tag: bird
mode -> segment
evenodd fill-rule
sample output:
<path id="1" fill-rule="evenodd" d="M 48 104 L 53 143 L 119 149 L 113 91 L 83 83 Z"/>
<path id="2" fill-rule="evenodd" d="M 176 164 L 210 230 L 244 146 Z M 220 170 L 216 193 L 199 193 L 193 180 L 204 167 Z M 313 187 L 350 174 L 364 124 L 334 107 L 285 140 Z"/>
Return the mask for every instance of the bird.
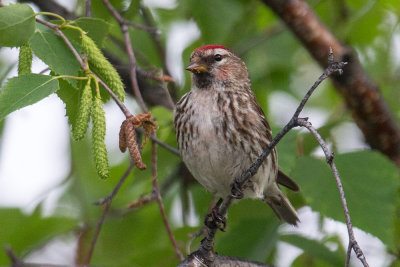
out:
<path id="1" fill-rule="evenodd" d="M 230 49 L 221 45 L 206 45 L 195 49 L 190 55 L 190 63 L 185 70 L 191 71 L 191 89 L 177 103 L 174 110 L 174 123 L 179 151 L 186 166 L 196 180 L 210 192 L 224 199 L 231 193 L 231 185 L 235 178 L 240 176 L 244 171 L 248 169 L 272 140 L 272 132 L 262 109 L 258 103 L 252 90 L 249 74 L 245 63 Z M 279 169 L 277 153 L 275 147 L 260 167 L 256 174 L 247 181 L 243 187 L 243 198 L 260 199 L 270 206 L 279 219 L 295 226 L 299 221 L 296 211 L 288 199 L 280 189 L 278 183 L 294 191 L 299 191 L 299 186 Z"/>

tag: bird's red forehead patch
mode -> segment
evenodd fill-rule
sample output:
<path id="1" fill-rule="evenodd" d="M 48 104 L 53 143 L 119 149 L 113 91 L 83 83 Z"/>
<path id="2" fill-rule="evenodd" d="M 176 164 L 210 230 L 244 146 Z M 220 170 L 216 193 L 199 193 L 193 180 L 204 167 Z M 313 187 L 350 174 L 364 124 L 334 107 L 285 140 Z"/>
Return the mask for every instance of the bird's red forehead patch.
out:
<path id="1" fill-rule="evenodd" d="M 205 51 L 207 50 L 220 48 L 221 49 L 228 50 L 228 51 L 230 50 L 226 47 L 221 45 L 206 45 L 195 49 L 194 51 Z"/>

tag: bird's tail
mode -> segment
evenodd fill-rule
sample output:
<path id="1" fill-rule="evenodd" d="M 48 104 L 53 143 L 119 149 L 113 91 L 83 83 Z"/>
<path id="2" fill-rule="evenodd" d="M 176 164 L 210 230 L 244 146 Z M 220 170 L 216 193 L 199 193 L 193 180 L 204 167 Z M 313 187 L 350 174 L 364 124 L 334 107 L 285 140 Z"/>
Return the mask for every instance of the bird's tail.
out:
<path id="1" fill-rule="evenodd" d="M 265 197 L 264 201 L 270 206 L 279 219 L 287 222 L 288 223 L 296 226 L 299 221 L 300 221 L 294 208 L 291 204 L 289 200 L 278 187 L 277 187 L 273 195 L 272 195 Z"/>

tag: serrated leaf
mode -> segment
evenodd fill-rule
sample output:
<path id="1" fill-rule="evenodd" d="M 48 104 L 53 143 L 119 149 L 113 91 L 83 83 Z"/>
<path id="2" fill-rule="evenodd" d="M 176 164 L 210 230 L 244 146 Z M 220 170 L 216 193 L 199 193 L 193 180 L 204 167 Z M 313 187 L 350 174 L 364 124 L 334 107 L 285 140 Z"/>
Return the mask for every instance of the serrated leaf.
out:
<path id="1" fill-rule="evenodd" d="M 61 37 L 55 35 L 51 33 L 43 32 L 36 32 L 30 42 L 31 47 L 35 55 L 40 58 L 43 62 L 47 64 L 51 70 L 60 75 L 64 75 L 77 76 L 80 69 L 80 66 L 78 62 Z M 76 85 L 76 80 L 68 79 L 71 84 Z"/>
<path id="2" fill-rule="evenodd" d="M 367 151 L 362 151 L 358 152 L 348 153 L 336 156 L 335 162 L 339 172 L 345 193 L 353 225 L 377 237 L 391 249 L 394 247 L 393 241 L 394 233 L 393 221 L 395 212 L 396 198 L 396 194 L 399 188 L 399 176 L 397 168 L 387 159 L 377 152 Z M 323 215 L 344 222 L 344 215 L 339 196 L 337 187 L 330 169 L 324 161 L 309 157 L 304 157 L 298 159 L 295 167 L 292 172 L 292 176 L 299 184 L 306 200 L 313 210 L 320 212 Z"/>
<path id="3" fill-rule="evenodd" d="M 317 259 L 329 264 L 329 266 L 341 266 L 345 262 L 345 258 L 343 254 L 338 251 L 332 251 L 323 244 L 316 240 L 305 238 L 307 237 L 291 234 L 289 235 L 284 235 L 280 236 L 280 240 L 286 242 L 295 246 L 303 250 Z"/>
<path id="4" fill-rule="evenodd" d="M 80 95 L 80 91 L 76 88 L 67 82 L 63 79 L 59 79 L 59 84 L 60 88 L 56 93 L 59 97 L 65 104 L 66 116 L 68 117 L 68 121 L 70 125 L 73 125 L 76 119 L 79 103 Z"/>
<path id="5" fill-rule="evenodd" d="M 0 46 L 6 46 L 11 47 L 20 46 L 26 43 L 30 39 L 34 32 L 35 26 L 35 15 L 31 7 L 25 4 L 14 4 L 16 5 L 11 5 L 0 8 Z"/>
<path id="6" fill-rule="evenodd" d="M 101 48 L 103 46 L 103 42 L 105 38 L 109 32 L 110 28 L 110 24 L 105 21 L 101 19 L 95 18 L 91 18 L 83 17 L 74 21 L 74 25 L 75 24 L 85 31 L 90 38 Z"/>
<path id="7" fill-rule="evenodd" d="M 14 111 L 37 102 L 48 96 L 53 93 L 59 89 L 59 84 L 57 79 L 53 77 L 48 75 L 32 74 L 26 74 L 28 75 L 23 75 L 9 79 L 0 92 L 0 120 L 4 119 L 5 116 Z"/>

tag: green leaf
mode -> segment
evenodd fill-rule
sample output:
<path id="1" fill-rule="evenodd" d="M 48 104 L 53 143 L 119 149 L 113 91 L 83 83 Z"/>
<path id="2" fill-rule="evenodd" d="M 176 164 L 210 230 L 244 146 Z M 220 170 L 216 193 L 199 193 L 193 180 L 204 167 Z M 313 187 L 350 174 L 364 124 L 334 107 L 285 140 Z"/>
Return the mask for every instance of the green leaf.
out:
<path id="1" fill-rule="evenodd" d="M 298 132 L 296 131 L 291 131 L 278 143 L 277 148 L 280 169 L 286 173 L 288 173 L 292 169 L 295 163 L 298 152 L 297 143 L 297 136 Z M 278 130 L 277 130 L 272 133 L 275 135 L 280 131 Z"/>
<path id="2" fill-rule="evenodd" d="M 59 85 L 57 79 L 51 76 L 46 75 L 34 74 L 30 74 L 26 75 L 23 75 L 9 79 L 5 85 L 0 92 L 0 120 L 4 119 L 5 116 L 14 111 L 37 102 L 48 96 L 53 93 L 59 89 Z"/>
<path id="3" fill-rule="evenodd" d="M 397 190 L 399 189 L 399 176 L 397 168 L 387 159 L 377 152 L 368 151 L 352 152 L 335 156 L 335 161 L 343 186 L 353 225 L 377 237 L 391 249 L 394 247 L 394 228 L 393 221 L 395 213 L 396 197 Z M 323 215 L 344 222 L 344 215 L 337 187 L 330 169 L 324 161 L 309 157 L 304 157 L 298 159 L 291 175 L 300 185 L 306 201 L 314 210 L 319 212 Z"/>
<path id="4" fill-rule="evenodd" d="M 105 21 L 101 19 L 96 18 L 92 18 L 82 17 L 84 18 L 79 18 L 73 22 L 75 24 L 85 31 L 90 38 L 95 42 L 97 46 L 102 47 L 103 47 L 103 42 L 109 32 L 110 28 L 110 24 Z"/>
<path id="5" fill-rule="evenodd" d="M 68 121 L 70 125 L 73 125 L 76 119 L 77 115 L 80 97 L 80 90 L 79 90 L 67 82 L 63 79 L 59 79 L 59 84 L 60 88 L 56 93 L 59 97 L 65 104 L 66 116 L 68 117 Z"/>
<path id="6" fill-rule="evenodd" d="M 64 75 L 77 76 L 80 69 L 80 65 L 61 37 L 55 35 L 51 33 L 43 32 L 36 32 L 30 42 L 31 47 L 35 55 L 40 58 L 43 62 L 47 64 L 51 70 L 60 75 Z M 76 85 L 76 80 L 68 79 L 71 84 Z"/>
<path id="7" fill-rule="evenodd" d="M 231 206 L 229 212 L 226 233 L 220 237 L 216 239 L 216 251 L 221 254 L 226 255 L 233 255 L 237 257 L 241 257 L 256 261 L 265 262 L 274 249 L 278 240 L 278 234 L 279 220 L 273 213 L 269 206 L 263 202 L 248 199 L 239 201 L 237 204 Z M 201 216 L 204 216 L 204 212 Z"/>
<path id="8" fill-rule="evenodd" d="M 307 253 L 318 259 L 319 259 L 329 264 L 329 266 L 342 266 L 345 261 L 344 255 L 338 251 L 332 251 L 325 246 L 324 244 L 319 242 L 319 241 L 293 234 L 285 235 L 280 236 L 280 240 L 286 242 L 304 250 Z"/>
<path id="9" fill-rule="evenodd" d="M 34 32 L 35 26 L 35 15 L 31 7 L 25 4 L 14 4 L 16 5 L 11 5 L 0 8 L 0 46 L 6 46 L 11 47 L 20 46 L 26 43 L 30 39 Z"/>
<path id="10" fill-rule="evenodd" d="M 74 229 L 76 226 L 76 222 L 74 219 L 63 217 L 64 218 L 58 217 L 42 218 L 40 215 L 40 210 L 38 207 L 32 215 L 25 215 L 18 209 L 2 208 L 4 209 L 0 209 L 0 245 L 3 249 L 7 244 L 20 256 L 25 255 L 44 244 L 47 241 L 56 236 L 67 232 Z M 9 264 L 9 259 L 5 253 L 0 253 L 0 265 L 5 266 Z"/>

